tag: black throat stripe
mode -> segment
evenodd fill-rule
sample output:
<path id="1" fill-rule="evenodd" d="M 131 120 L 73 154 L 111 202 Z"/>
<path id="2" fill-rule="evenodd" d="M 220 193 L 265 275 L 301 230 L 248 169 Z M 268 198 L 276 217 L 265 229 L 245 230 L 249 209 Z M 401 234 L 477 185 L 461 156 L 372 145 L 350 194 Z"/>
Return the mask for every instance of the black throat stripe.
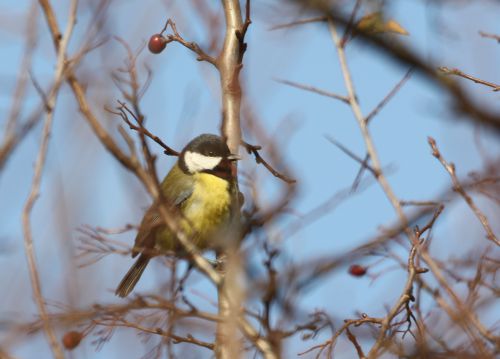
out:
<path id="1" fill-rule="evenodd" d="M 227 159 L 222 159 L 220 163 L 214 168 L 209 170 L 205 170 L 201 172 L 206 173 L 208 173 L 229 181 L 233 178 L 232 171 L 232 161 L 231 161 Z"/>

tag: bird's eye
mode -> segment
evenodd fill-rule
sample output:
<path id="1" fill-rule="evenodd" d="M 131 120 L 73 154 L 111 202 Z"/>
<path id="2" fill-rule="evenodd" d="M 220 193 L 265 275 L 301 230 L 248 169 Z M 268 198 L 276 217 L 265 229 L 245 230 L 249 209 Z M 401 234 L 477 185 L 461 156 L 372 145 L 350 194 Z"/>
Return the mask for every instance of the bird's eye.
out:
<path id="1" fill-rule="evenodd" d="M 212 157 L 216 156 L 215 155 L 215 152 L 211 151 L 209 151 L 208 155 Z"/>

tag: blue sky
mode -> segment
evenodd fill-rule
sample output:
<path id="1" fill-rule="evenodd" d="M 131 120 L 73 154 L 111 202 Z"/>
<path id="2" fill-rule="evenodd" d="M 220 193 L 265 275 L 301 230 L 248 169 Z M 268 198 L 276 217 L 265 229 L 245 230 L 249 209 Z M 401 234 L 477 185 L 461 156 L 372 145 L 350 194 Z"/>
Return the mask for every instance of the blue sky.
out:
<path id="1" fill-rule="evenodd" d="M 274 79 L 279 78 L 311 85 L 340 94 L 346 94 L 334 47 L 325 24 L 310 24 L 286 30 L 269 31 L 270 26 L 295 19 L 293 7 L 283 10 L 277 1 L 255 1 L 253 21 L 247 37 L 248 49 L 242 74 L 245 97 L 268 134 L 280 147 L 281 154 L 298 180 L 299 195 L 292 205 L 295 212 L 304 214 L 338 191 L 351 185 L 359 166 L 325 139 L 325 135 L 331 136 L 362 157 L 364 153 L 362 137 L 349 108 L 344 103 L 276 83 Z M 84 224 L 107 227 L 115 227 L 138 222 L 149 201 L 141 185 L 110 156 L 97 141 L 78 112 L 70 90 L 65 85 L 60 95 L 41 193 L 32 216 L 35 245 L 45 296 L 49 302 L 80 309 L 97 302 L 120 302 L 111 292 L 131 263 L 130 258 L 111 256 L 90 267 L 78 268 L 74 266 L 79 234 L 74 230 Z M 465 121 L 459 121 L 446 107 L 447 99 L 438 89 L 415 74 L 373 121 L 370 129 L 382 163 L 392 169 L 389 180 L 400 199 L 430 200 L 450 184 L 448 175 L 430 153 L 426 136 L 435 137 L 444 157 L 456 163 L 458 174 L 463 177 L 482 166 L 471 126 Z M 500 47 L 494 41 L 480 38 L 478 30 L 500 34 L 499 3 L 478 1 L 467 5 L 443 6 L 440 13 L 422 1 L 400 1 L 390 8 L 390 15 L 411 33 L 403 41 L 424 56 L 435 59 L 438 65 L 454 67 L 488 80 L 499 83 Z M 153 69 L 152 83 L 142 103 L 150 129 L 177 150 L 198 133 L 218 131 L 220 117 L 220 103 L 217 74 L 210 64 L 196 62 L 192 54 L 177 44 L 170 44 L 160 56 L 143 51 L 139 59 Z M 32 170 L 42 128 L 38 125 L 11 157 L 0 178 L 0 267 L 8 268 L 0 277 L 1 288 L 9 288 L 0 300 L 0 320 L 32 320 L 36 313 L 24 257 L 20 217 L 32 178 Z M 376 234 L 379 226 L 393 222 L 395 214 L 380 188 L 374 184 L 291 237 L 280 239 L 279 233 L 295 218 L 288 215 L 265 231 L 282 252 L 280 264 L 299 263 L 319 255 L 338 255 Z M 369 278 L 354 279 L 341 269 L 308 291 L 299 302 L 303 313 L 322 307 L 337 320 L 354 316 L 357 311 L 378 315 L 384 314 L 384 305 L 394 300 L 404 282 L 405 274 L 402 270 L 390 272 L 372 284 Z M 161 29 L 166 18 L 173 17 L 182 35 L 205 46 L 208 38 L 206 28 L 192 7 L 179 2 L 123 1 L 112 5 L 107 26 L 110 33 L 124 38 L 135 48 Z M 366 115 L 392 88 L 408 70 L 373 51 L 368 45 L 355 41 L 347 48 L 347 55 L 363 111 Z M 0 49 L 2 57 L 0 107 L 4 115 L 8 111 L 23 49 L 21 32 L 30 2 L 0 0 Z M 103 105 L 112 105 L 119 95 L 107 73 L 122 64 L 126 52 L 112 40 L 104 48 L 106 52 L 94 51 L 83 63 L 79 76 L 89 83 L 88 93 L 100 118 L 116 136 L 117 119 L 105 113 Z M 438 257 L 446 258 L 483 246 L 485 241 L 479 224 L 459 201 L 446 208 L 435 233 L 434 251 Z M 149 345 L 120 345 L 127 340 L 139 343 L 133 331 L 118 332 L 99 352 L 94 352 L 90 336 L 75 353 L 74 358 L 140 357 Z M 53 72 L 54 54 L 43 17 L 38 16 L 39 42 L 35 55 L 33 71 L 37 79 L 47 88 Z M 283 185 L 248 156 L 243 163 L 243 172 L 256 172 L 264 203 L 275 199 Z M 36 358 L 49 350 L 42 336 L 35 336 L 10 347 L 21 358 Z M 477 84 L 461 82 L 485 106 L 499 110 L 499 95 Z M 155 289 L 164 268 L 153 264 L 136 290 L 143 291 Z M 492 157 L 498 156 L 500 147 L 487 129 L 479 129 L 479 138 Z M 82 4 L 74 40 L 84 33 L 90 15 Z M 311 346 L 295 337 L 287 348 L 290 356 Z M 175 159 L 160 156 L 157 166 L 160 177 L 167 172 Z M 209 293 L 214 291 L 196 275 L 192 279 L 193 290 Z M 23 113 L 27 115 L 39 98 L 31 88 Z M 60 27 L 66 17 L 66 5 L 56 2 Z M 494 213 L 490 202 L 477 199 L 487 215 Z M 350 357 L 345 342 L 340 341 L 338 351 L 341 357 Z M 126 243 L 132 243 L 133 234 L 119 237 Z M 71 43 L 73 52 L 80 44 L 78 40 Z M 252 143 L 256 140 L 244 132 L 244 137 Z M 377 258 L 366 258 L 365 264 L 373 263 Z M 162 151 L 153 144 L 152 148 L 160 155 Z M 210 308 L 206 301 L 197 298 L 205 307 Z M 262 155 L 267 157 L 265 143 Z"/>

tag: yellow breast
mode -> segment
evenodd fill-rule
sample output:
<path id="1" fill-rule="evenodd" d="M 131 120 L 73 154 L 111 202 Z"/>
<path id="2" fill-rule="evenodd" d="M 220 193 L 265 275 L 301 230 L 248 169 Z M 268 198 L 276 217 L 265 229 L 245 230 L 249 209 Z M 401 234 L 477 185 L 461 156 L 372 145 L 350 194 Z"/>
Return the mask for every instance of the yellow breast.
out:
<path id="1" fill-rule="evenodd" d="M 202 249 L 210 246 L 207 242 L 223 224 L 227 222 L 229 215 L 230 203 L 229 182 L 216 176 L 205 173 L 194 174 L 194 186 L 192 194 L 187 200 L 182 209 L 183 214 L 189 223 L 187 226 L 192 228 L 200 235 L 196 240 L 198 246 Z M 185 229 L 189 232 L 189 228 Z"/>

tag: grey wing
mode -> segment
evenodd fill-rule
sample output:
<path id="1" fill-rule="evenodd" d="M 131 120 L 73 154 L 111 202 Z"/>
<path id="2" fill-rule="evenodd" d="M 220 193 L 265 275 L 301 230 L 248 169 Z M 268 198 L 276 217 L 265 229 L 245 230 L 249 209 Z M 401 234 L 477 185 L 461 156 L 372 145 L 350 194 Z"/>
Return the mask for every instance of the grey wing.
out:
<path id="1" fill-rule="evenodd" d="M 135 240 L 134 248 L 132 251 L 132 257 L 136 256 L 146 248 L 154 248 L 155 242 L 155 231 L 164 224 L 161 220 L 157 202 L 153 203 L 146 213 L 140 225 L 138 233 Z M 176 208 L 180 208 L 185 201 L 190 197 L 193 191 L 192 188 L 187 188 L 180 192 L 174 200 L 174 204 Z"/>

